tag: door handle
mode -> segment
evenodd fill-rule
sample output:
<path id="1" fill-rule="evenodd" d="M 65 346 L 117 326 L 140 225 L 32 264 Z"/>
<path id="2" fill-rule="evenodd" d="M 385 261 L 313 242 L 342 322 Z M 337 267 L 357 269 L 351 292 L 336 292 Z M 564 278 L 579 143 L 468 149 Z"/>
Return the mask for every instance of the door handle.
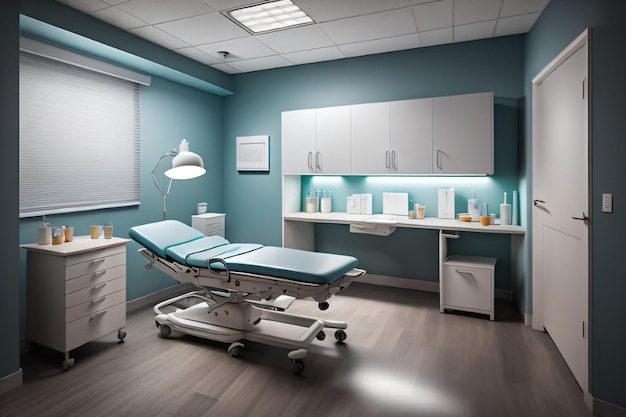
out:
<path id="1" fill-rule="evenodd" d="M 540 204 L 545 204 L 546 202 L 542 200 L 537 199 L 533 200 L 533 202 L 534 206 L 538 206 Z"/>
<path id="2" fill-rule="evenodd" d="M 587 222 L 589 219 L 589 217 L 585 215 L 584 210 L 583 213 L 582 217 L 576 217 L 572 216 L 571 218 L 575 220 L 581 220 Z"/>

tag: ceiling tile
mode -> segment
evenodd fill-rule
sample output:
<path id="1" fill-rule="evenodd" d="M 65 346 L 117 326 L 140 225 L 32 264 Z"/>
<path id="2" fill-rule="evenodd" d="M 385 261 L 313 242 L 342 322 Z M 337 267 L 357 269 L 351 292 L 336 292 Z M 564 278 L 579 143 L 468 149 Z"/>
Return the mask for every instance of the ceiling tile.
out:
<path id="1" fill-rule="evenodd" d="M 146 26 L 146 22 L 143 21 L 115 7 L 110 7 L 105 9 L 99 10 L 91 13 L 92 16 L 103 21 L 107 22 L 120 28 L 126 30 L 143 26 Z"/>
<path id="2" fill-rule="evenodd" d="M 326 35 L 317 25 L 309 25 L 301 27 L 274 32 L 257 36 L 257 39 L 281 54 L 304 50 L 315 49 L 331 46 L 333 46 L 333 42 Z"/>
<path id="3" fill-rule="evenodd" d="M 218 51 L 225 51 L 229 52 L 229 55 L 225 61 L 250 59 L 276 55 L 276 51 L 268 47 L 250 35 L 246 37 L 197 46 L 197 49 L 216 58 L 220 61 L 224 61 L 223 57 Z"/>
<path id="4" fill-rule="evenodd" d="M 454 26 L 454 42 L 461 42 L 482 39 L 489 38 L 493 35 L 495 28 L 496 20 L 490 20 L 492 21 L 481 22 L 464 25 Z"/>
<path id="5" fill-rule="evenodd" d="M 504 36 L 525 33 L 530 30 L 538 18 L 540 14 L 539 12 L 535 13 L 503 18 L 498 19 L 495 32 L 495 36 Z"/>
<path id="6" fill-rule="evenodd" d="M 347 57 L 353 57 L 379 53 L 416 48 L 421 46 L 420 36 L 416 33 L 412 34 L 389 38 L 380 39 L 349 44 L 340 45 L 339 48 Z"/>
<path id="7" fill-rule="evenodd" d="M 339 48 L 333 46 L 331 47 L 315 49 L 282 54 L 284 57 L 291 62 L 296 65 L 340 59 L 346 58 Z"/>
<path id="8" fill-rule="evenodd" d="M 395 9 L 399 6 L 395 0 L 301 0 L 296 0 L 295 3 L 312 18 L 319 23 L 334 20 L 379 12 Z"/>
<path id="9" fill-rule="evenodd" d="M 274 68 L 289 66 L 294 65 L 288 61 L 284 58 L 278 55 L 275 56 L 258 58 L 254 59 L 238 61 L 234 62 L 228 62 L 228 65 L 233 68 L 242 72 L 247 72 L 263 70 Z"/>
<path id="10" fill-rule="evenodd" d="M 173 50 L 176 51 L 175 52 L 202 63 L 207 65 L 211 65 L 216 64 L 221 62 L 216 58 L 201 51 L 194 47 L 186 47 Z"/>
<path id="11" fill-rule="evenodd" d="M 474 0 L 472 1 L 455 1 L 453 14 L 454 16 L 454 25 L 460 25 L 498 19 L 499 14 L 502 3 L 502 0 Z"/>
<path id="12" fill-rule="evenodd" d="M 142 20 L 151 24 L 155 24 L 194 16 L 216 11 L 201 0 L 129 0 L 118 5 L 117 7 L 134 16 Z"/>
<path id="13" fill-rule="evenodd" d="M 398 9 L 390 11 L 377 13 L 334 21 L 323 23 L 319 25 L 335 44 L 346 44 L 369 40 L 384 38 L 408 34 L 416 31 L 415 23 L 411 14 L 402 9 Z"/>
<path id="14" fill-rule="evenodd" d="M 501 9 L 500 17 L 505 17 L 536 12 L 541 12 L 548 4 L 549 0 L 503 0 L 502 11 Z"/>
<path id="15" fill-rule="evenodd" d="M 221 41 L 247 36 L 250 34 L 226 17 L 217 12 L 211 13 L 164 23 L 155 26 L 163 30 L 193 46 Z"/>
<path id="16" fill-rule="evenodd" d="M 453 0 L 443 0 L 443 1 L 427 3 L 411 7 L 412 9 L 416 24 L 419 32 L 430 31 L 453 26 Z"/>
<path id="17" fill-rule="evenodd" d="M 215 65 L 211 65 L 211 67 L 223 72 L 230 74 L 237 74 L 243 72 L 235 69 L 226 64 L 213 64 Z"/>
<path id="18" fill-rule="evenodd" d="M 450 28 L 446 28 L 423 32 L 420 32 L 420 37 L 423 48 L 424 47 L 453 43 L 453 29 L 451 26 Z"/>
<path id="19" fill-rule="evenodd" d="M 219 11 L 223 11 L 255 3 L 255 0 L 201 0 L 206 4 L 211 7 L 215 10 Z"/>
<path id="20" fill-rule="evenodd" d="M 146 26 L 138 28 L 132 29 L 128 31 L 145 39 L 162 46 L 168 49 L 177 49 L 182 48 L 188 46 L 186 43 L 172 36 L 153 26 Z"/>

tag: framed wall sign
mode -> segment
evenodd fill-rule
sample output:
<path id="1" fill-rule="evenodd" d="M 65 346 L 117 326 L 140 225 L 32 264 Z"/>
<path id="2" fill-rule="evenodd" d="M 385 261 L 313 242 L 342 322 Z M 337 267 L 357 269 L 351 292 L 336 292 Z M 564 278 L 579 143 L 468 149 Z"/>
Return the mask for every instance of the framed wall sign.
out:
<path id="1" fill-rule="evenodd" d="M 239 171 L 269 171 L 269 136 L 265 135 L 261 135 L 257 136 L 245 136 L 236 138 L 236 169 Z"/>

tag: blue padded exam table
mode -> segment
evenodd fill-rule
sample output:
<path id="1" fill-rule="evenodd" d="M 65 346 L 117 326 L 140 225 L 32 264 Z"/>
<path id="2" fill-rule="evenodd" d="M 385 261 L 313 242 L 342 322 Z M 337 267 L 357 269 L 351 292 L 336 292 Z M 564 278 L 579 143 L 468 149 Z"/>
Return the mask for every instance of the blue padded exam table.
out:
<path id="1" fill-rule="evenodd" d="M 335 337 L 340 343 L 345 340 L 347 323 L 293 314 L 284 312 L 295 299 L 311 298 L 318 302 L 321 310 L 328 308 L 327 300 L 349 285 L 357 277 L 364 274 L 364 270 L 356 268 L 358 262 L 355 257 L 246 243 L 240 244 L 231 243 L 220 236 L 207 236 L 185 224 L 173 219 L 131 227 L 129 236 L 142 246 L 139 252 L 150 261 L 146 268 L 155 267 L 182 283 L 194 285 L 194 290 L 155 305 L 156 321 L 161 337 L 167 337 L 174 332 L 230 343 L 228 353 L 232 356 L 239 356 L 244 339 L 289 349 L 288 357 L 292 360 L 292 371 L 300 375 L 305 367 L 302 359 L 306 356 L 307 348 L 315 338 L 324 339 L 324 328 L 335 329 Z"/>

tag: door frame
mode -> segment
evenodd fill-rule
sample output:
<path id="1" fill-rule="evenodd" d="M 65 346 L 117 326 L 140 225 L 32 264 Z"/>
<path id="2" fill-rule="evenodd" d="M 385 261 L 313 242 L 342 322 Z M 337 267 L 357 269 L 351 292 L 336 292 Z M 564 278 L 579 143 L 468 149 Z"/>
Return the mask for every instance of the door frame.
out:
<path id="1" fill-rule="evenodd" d="M 588 307 L 586 317 L 587 329 L 585 329 L 587 335 L 587 358 L 588 362 L 587 385 L 583 391 L 586 401 L 589 407 L 591 387 L 591 363 L 590 358 L 591 324 L 589 319 L 591 315 L 591 255 L 592 197 L 591 140 L 592 136 L 591 123 L 591 69 L 590 58 L 591 54 L 590 35 L 590 30 L 588 27 L 544 68 L 532 81 L 532 90 L 533 94 L 532 105 L 532 139 L 533 145 L 532 160 L 537 159 L 535 142 L 538 136 L 536 120 L 538 116 L 537 109 L 537 96 L 536 91 L 540 83 L 544 80 L 565 61 L 582 47 L 586 46 L 587 60 L 587 76 L 585 81 L 584 92 L 587 96 L 586 123 L 588 184 L 587 213 L 589 213 L 589 220 L 587 233 L 588 263 L 587 279 L 588 291 Z M 544 278 L 538 269 L 542 254 L 536 254 L 535 245 L 531 243 L 532 247 L 532 304 L 533 308 L 532 319 L 532 329 L 544 331 Z M 532 167 L 533 172 L 532 183 L 533 197 L 537 179 L 535 165 L 533 162 Z M 532 220 L 533 230 L 538 218 L 537 208 L 532 206 Z"/>

